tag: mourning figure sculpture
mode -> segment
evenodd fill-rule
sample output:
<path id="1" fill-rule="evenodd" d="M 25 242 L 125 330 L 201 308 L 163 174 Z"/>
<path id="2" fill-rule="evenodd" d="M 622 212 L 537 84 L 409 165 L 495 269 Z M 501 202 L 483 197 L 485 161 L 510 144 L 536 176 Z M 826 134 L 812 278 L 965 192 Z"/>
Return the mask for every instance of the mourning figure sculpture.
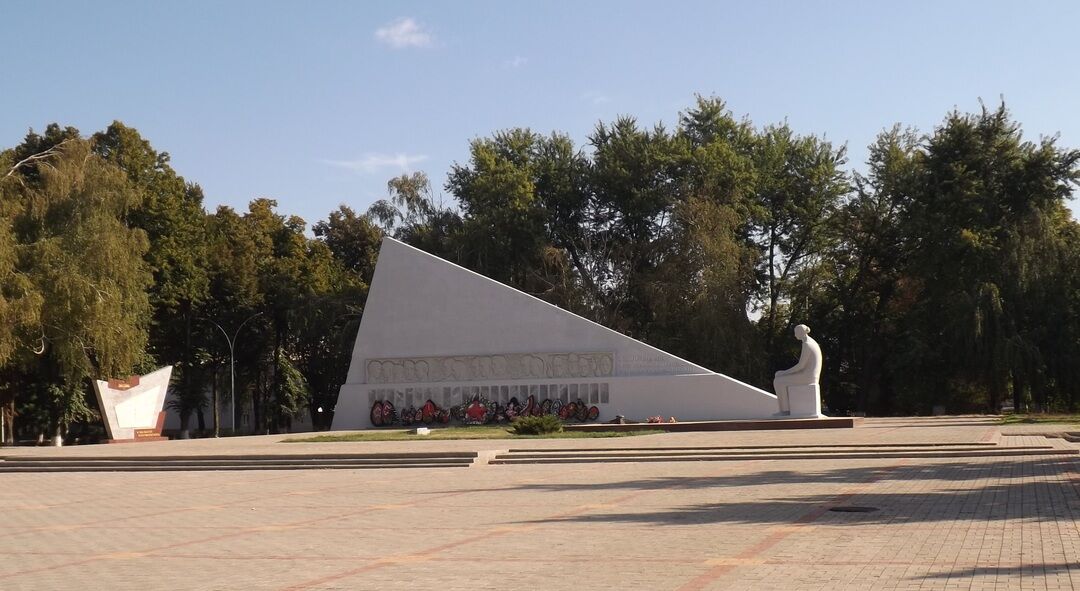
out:
<path id="1" fill-rule="evenodd" d="M 800 414 L 820 415 L 820 404 L 818 383 L 823 363 L 823 357 L 820 347 L 816 341 L 809 336 L 810 330 L 806 325 L 800 324 L 795 327 L 794 332 L 796 338 L 803 342 L 800 357 L 796 365 L 788 369 L 776 372 L 774 380 L 774 389 L 778 399 L 780 415 L 792 415 L 791 390 L 795 390 L 801 395 L 806 394 L 814 397 L 811 403 L 811 408 L 816 408 L 816 411 L 808 411 L 806 405 L 800 404 Z"/>

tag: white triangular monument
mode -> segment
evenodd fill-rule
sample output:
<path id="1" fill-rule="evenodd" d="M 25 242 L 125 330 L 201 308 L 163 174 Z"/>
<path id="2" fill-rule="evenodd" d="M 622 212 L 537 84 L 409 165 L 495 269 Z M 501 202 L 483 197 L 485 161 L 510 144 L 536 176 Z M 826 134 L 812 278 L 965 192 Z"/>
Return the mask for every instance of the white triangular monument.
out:
<path id="1" fill-rule="evenodd" d="M 531 396 L 539 403 L 550 399 L 555 407 L 575 402 L 599 409 L 599 422 L 621 415 L 639 421 L 651 416 L 676 417 L 681 421 L 759 419 L 772 418 L 778 409 L 775 395 L 706 369 L 459 266 L 387 237 L 383 239 L 345 384 L 341 387 L 333 421 L 333 429 L 361 429 L 371 427 L 375 403 L 390 402 L 397 412 L 424 407 L 428 400 L 445 410 L 479 398 L 499 405 Z"/>
<path id="2" fill-rule="evenodd" d="M 103 415 L 109 442 L 142 441 L 154 441 L 166 439 L 162 434 L 165 418 L 164 406 L 173 366 L 166 366 L 151 373 L 141 376 L 132 376 L 126 379 L 94 380 L 95 393 Z"/>

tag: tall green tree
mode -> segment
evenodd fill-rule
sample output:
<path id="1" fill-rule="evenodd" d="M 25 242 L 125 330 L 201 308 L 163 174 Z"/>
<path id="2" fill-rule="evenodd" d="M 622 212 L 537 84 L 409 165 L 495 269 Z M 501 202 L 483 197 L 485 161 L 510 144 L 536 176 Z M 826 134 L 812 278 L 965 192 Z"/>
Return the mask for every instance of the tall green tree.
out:
<path id="1" fill-rule="evenodd" d="M 911 272 L 920 285 L 919 303 L 913 317 L 928 339 L 948 347 L 937 355 L 924 358 L 925 383 L 951 393 L 970 387 L 986 393 L 986 406 L 995 409 L 1008 392 L 1011 378 L 1023 382 L 1039 346 L 1022 322 L 1026 300 L 1039 273 L 1029 267 L 1042 243 L 1053 238 L 1051 221 L 1078 179 L 1080 152 L 1059 149 L 1052 137 L 1037 143 L 1023 141 L 1021 129 L 1004 106 L 974 114 L 951 113 L 934 133 L 927 138 L 909 215 L 913 239 L 917 239 Z"/>
<path id="2" fill-rule="evenodd" d="M 352 208 L 343 205 L 331 212 L 326 220 L 318 222 L 312 228 L 315 236 L 327 245 L 335 259 L 341 262 L 344 268 L 366 283 L 370 283 L 383 230 L 368 216 L 357 214 Z"/>
<path id="3" fill-rule="evenodd" d="M 1075 404 L 1072 363 L 1061 357 L 1076 351 L 1058 329 L 1073 322 L 1074 269 L 1068 244 L 1077 227 L 1063 205 L 1077 181 L 1078 152 L 1059 148 L 1052 137 L 1033 143 L 1024 140 L 1019 126 L 1003 106 L 973 114 L 951 113 L 933 133 L 922 136 L 896 128 L 881 135 L 871 148 L 868 176 L 856 178 L 857 191 L 832 224 L 836 242 L 824 259 L 825 282 L 808 296 L 814 303 L 812 314 L 837 337 L 836 347 L 844 362 L 829 369 L 839 388 L 831 394 L 840 405 L 880 414 L 926 412 L 938 404 L 954 411 L 995 410 L 1010 393 L 1017 409 L 1033 398 L 1040 403 Z"/>
<path id="4" fill-rule="evenodd" d="M 518 128 L 496 133 L 492 137 L 474 140 L 470 145 L 470 158 L 467 164 L 456 164 L 450 171 L 446 186 L 457 199 L 462 211 L 462 225 L 457 242 L 459 262 L 477 271 L 572 310 L 582 311 L 572 276 L 572 264 L 583 264 L 581 232 L 588 198 L 585 188 L 586 162 L 567 137 L 559 134 L 542 136 L 527 129 Z"/>
<path id="5" fill-rule="evenodd" d="M 202 411 L 206 405 L 203 366 L 206 356 L 199 333 L 205 333 L 209 326 L 201 325 L 195 312 L 208 295 L 209 279 L 203 263 L 207 254 L 206 223 L 202 191 L 197 185 L 187 183 L 171 168 L 169 153 L 156 151 L 135 129 L 117 121 L 92 137 L 94 152 L 122 169 L 141 197 L 139 206 L 128 213 L 127 220 L 130 225 L 146 232 L 150 246 L 145 257 L 155 277 L 148 294 L 153 311 L 153 329 L 150 333 L 150 354 L 160 363 L 175 363 L 179 386 L 174 406 L 181 416 L 182 430 L 186 431 L 193 412 L 198 414 L 200 430 L 206 427 Z"/>
<path id="6" fill-rule="evenodd" d="M 906 219 L 919 169 L 919 136 L 913 131 L 895 127 L 879 136 L 870 147 L 866 173 L 853 175 L 854 190 L 831 219 L 824 253 L 806 274 L 807 280 L 793 283 L 794 301 L 805 303 L 799 313 L 813 325 L 818 338 L 842 363 L 826 363 L 824 380 L 829 386 L 828 401 L 833 409 L 889 414 L 902 408 L 894 387 L 904 381 L 900 369 L 913 352 L 900 346 L 907 333 L 906 317 L 915 301 L 912 281 L 907 272 L 913 242 L 909 239 Z"/>
<path id="7" fill-rule="evenodd" d="M 848 191 L 847 174 L 841 167 L 845 162 L 845 148 L 836 148 L 815 136 L 798 136 L 786 125 L 767 127 L 757 139 L 754 156 L 757 173 L 756 200 L 761 216 L 757 230 L 762 251 L 759 273 L 763 276 L 762 300 L 766 351 L 771 365 L 789 356 L 785 350 L 792 339 L 781 339 L 788 334 L 790 326 L 799 322 L 788 313 L 786 319 L 780 307 L 792 304 L 792 284 L 799 280 L 801 271 L 812 265 L 827 246 L 828 230 L 834 215 Z"/>
<path id="8" fill-rule="evenodd" d="M 301 412 L 307 412 L 311 384 L 305 375 L 303 388 L 298 389 L 290 372 L 304 369 L 305 354 L 314 355 L 323 352 L 309 340 L 304 343 L 301 335 L 312 336 L 312 331 L 301 329 L 316 322 L 345 273 L 344 265 L 334 259 L 333 252 L 325 242 L 307 238 L 305 221 L 296 216 L 286 216 L 276 211 L 276 202 L 269 199 L 256 199 L 250 203 L 248 211 L 240 217 L 228 209 L 219 209 L 217 217 L 223 232 L 219 239 L 224 243 L 221 276 L 212 280 L 212 291 L 224 300 L 234 299 L 243 304 L 236 309 L 251 307 L 252 313 L 260 315 L 245 334 L 246 346 L 238 355 L 247 369 L 244 381 L 248 384 L 254 412 L 253 421 L 256 432 L 275 432 L 289 429 L 292 420 Z M 237 315 L 228 325 L 238 327 L 245 321 Z"/>
<path id="9" fill-rule="evenodd" d="M 314 234 L 330 251 L 332 258 L 326 269 L 330 279 L 328 291 L 308 300 L 308 304 L 299 312 L 296 323 L 296 349 L 299 368 L 311 387 L 312 417 L 316 428 L 325 429 L 330 427 L 339 388 L 345 382 L 355 339 L 372 276 L 383 231 L 368 215 L 358 215 L 350 208 L 343 205 L 313 227 Z"/>
<path id="10" fill-rule="evenodd" d="M 140 205 L 140 195 L 121 170 L 93 153 L 91 143 L 79 137 L 78 131 L 51 125 L 43 136 L 31 133 L 23 144 L 14 150 L 16 165 L 10 178 L 17 187 L 5 185 L 4 197 L 15 245 L 15 268 L 24 292 L 33 292 L 40 303 L 34 323 L 25 333 L 24 342 L 34 344 L 23 348 L 6 371 L 14 383 L 22 383 L 27 396 L 37 397 L 36 404 L 48 407 L 54 432 L 60 436 L 71 421 L 89 417 L 91 406 L 85 403 L 90 377 L 129 375 L 145 358 L 150 307 L 146 292 L 152 278 L 143 257 L 149 247 L 145 232 L 126 225 L 126 214 Z"/>
<path id="11" fill-rule="evenodd" d="M 205 266 L 208 274 L 209 294 L 197 312 L 209 332 L 204 341 L 212 369 L 211 391 L 218 391 L 217 376 L 220 370 L 222 388 L 233 385 L 229 382 L 230 361 L 234 361 L 237 375 L 235 396 L 230 396 L 227 413 L 221 424 L 242 428 L 243 409 L 251 404 L 255 412 L 262 414 L 261 397 L 256 394 L 255 387 L 266 363 L 264 352 L 269 348 L 266 325 L 264 293 L 260 289 L 259 262 L 270 255 L 269 245 L 244 220 L 243 216 L 231 208 L 222 206 L 207 218 L 208 250 Z M 234 339 L 235 350 L 230 351 L 229 342 Z"/>

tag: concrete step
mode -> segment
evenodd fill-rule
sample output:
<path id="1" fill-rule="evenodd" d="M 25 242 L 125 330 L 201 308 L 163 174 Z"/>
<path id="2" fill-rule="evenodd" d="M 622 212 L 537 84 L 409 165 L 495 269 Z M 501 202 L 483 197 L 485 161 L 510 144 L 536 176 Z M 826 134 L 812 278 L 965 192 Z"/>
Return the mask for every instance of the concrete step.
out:
<path id="1" fill-rule="evenodd" d="M 734 455 L 773 456 L 771 455 L 813 455 L 821 457 L 830 457 L 841 455 L 859 454 L 872 457 L 888 457 L 883 454 L 898 453 L 916 453 L 920 456 L 933 453 L 964 454 L 971 452 L 983 454 L 1007 451 L 1053 450 L 1060 449 L 1050 445 L 1041 446 L 1019 446 L 988 448 L 983 447 L 951 448 L 940 450 L 915 449 L 911 450 L 900 448 L 865 450 L 855 446 L 825 449 L 812 448 L 788 449 L 763 449 L 748 451 L 733 450 Z M 658 457 L 732 455 L 714 450 L 692 450 L 672 451 L 665 448 L 656 450 L 625 451 L 594 450 L 578 452 L 572 452 L 557 450 L 532 450 L 503 455 L 498 457 L 535 458 L 594 457 L 598 458 L 617 457 L 637 457 L 641 456 Z"/>
<path id="2" fill-rule="evenodd" d="M 409 452 L 387 453 L 331 453 L 309 454 L 251 454 L 159 455 L 130 456 L 122 455 L 88 456 L 62 455 L 16 455 L 0 456 L 1 460 L 33 462 L 111 460 L 160 462 L 165 461 L 216 460 L 246 461 L 251 460 L 300 459 L 319 460 L 348 459 L 374 459 L 389 460 L 419 458 L 473 460 L 479 456 L 479 452 L 473 451 L 461 452 Z"/>
<path id="3" fill-rule="evenodd" d="M 10 456 L 0 460 L 0 472 L 82 472 L 121 471 L 130 472 L 163 471 L 342 469 L 414 468 L 469 467 L 480 458 L 479 452 L 437 452 L 430 453 L 281 455 L 258 455 L 238 456 L 218 455 L 196 456 L 108 456 L 64 457 L 46 456 Z"/>
<path id="4" fill-rule="evenodd" d="M 829 454 L 792 452 L 764 453 L 699 454 L 689 455 L 640 454 L 632 455 L 583 454 L 563 456 L 550 456 L 539 454 L 500 454 L 488 462 L 496 465 L 517 464 L 602 463 L 629 462 L 671 462 L 716 461 L 783 460 L 862 459 L 897 458 L 948 458 L 971 457 L 1009 457 L 1038 455 L 1065 456 L 1076 456 L 1080 451 L 1046 447 L 998 450 L 943 450 L 923 451 L 919 450 L 873 451 L 860 452 L 850 451 Z"/>
<path id="5" fill-rule="evenodd" d="M 418 458 L 378 459 L 350 459 L 346 458 L 324 459 L 293 458 L 261 459 L 250 460 L 246 459 L 219 459 L 205 460 L 197 458 L 182 460 L 169 460 L 161 461 L 147 460 L 131 461 L 123 459 L 102 459 L 84 460 L 60 459 L 49 461 L 34 461 L 8 460 L 0 462 L 0 466 L 13 465 L 48 467 L 99 466 L 142 466 L 165 465 L 191 465 L 214 466 L 237 465 L 291 465 L 296 466 L 346 464 L 354 465 L 417 464 L 472 464 L 473 458 L 432 458 L 416 457 Z"/>
<path id="6" fill-rule="evenodd" d="M 398 469 L 421 468 L 469 468 L 473 463 L 389 463 L 379 464 L 367 463 L 359 464 L 339 463 L 319 464 L 315 463 L 303 465 L 293 464 L 231 464 L 219 465 L 167 463 L 163 464 L 111 465 L 89 464 L 68 466 L 44 465 L 30 465 L 7 462 L 0 462 L 0 473 L 61 473 L 84 472 L 161 472 L 184 471 L 240 471 L 263 470 L 309 470 L 332 469 L 336 470 L 359 469 Z"/>
<path id="7" fill-rule="evenodd" d="M 779 449 L 813 449 L 848 448 L 871 449 L 886 448 L 939 448 L 968 447 L 981 448 L 998 446 L 996 442 L 983 442 L 936 442 L 914 443 L 875 443 L 845 444 L 796 444 L 760 445 L 695 446 L 630 447 L 607 447 L 603 448 L 587 447 L 576 448 L 572 447 L 564 447 L 544 449 L 516 448 L 509 449 L 509 453 L 528 452 L 545 453 L 568 452 L 623 451 L 688 450 L 756 450 Z"/>

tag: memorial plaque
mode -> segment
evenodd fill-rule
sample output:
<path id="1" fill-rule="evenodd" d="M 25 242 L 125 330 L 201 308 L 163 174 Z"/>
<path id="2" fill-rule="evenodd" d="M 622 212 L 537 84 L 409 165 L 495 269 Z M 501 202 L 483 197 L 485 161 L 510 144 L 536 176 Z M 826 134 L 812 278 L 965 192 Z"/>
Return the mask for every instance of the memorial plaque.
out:
<path id="1" fill-rule="evenodd" d="M 126 379 L 112 379 L 108 380 L 108 387 L 114 390 L 125 391 L 140 384 L 140 376 L 131 376 Z"/>

